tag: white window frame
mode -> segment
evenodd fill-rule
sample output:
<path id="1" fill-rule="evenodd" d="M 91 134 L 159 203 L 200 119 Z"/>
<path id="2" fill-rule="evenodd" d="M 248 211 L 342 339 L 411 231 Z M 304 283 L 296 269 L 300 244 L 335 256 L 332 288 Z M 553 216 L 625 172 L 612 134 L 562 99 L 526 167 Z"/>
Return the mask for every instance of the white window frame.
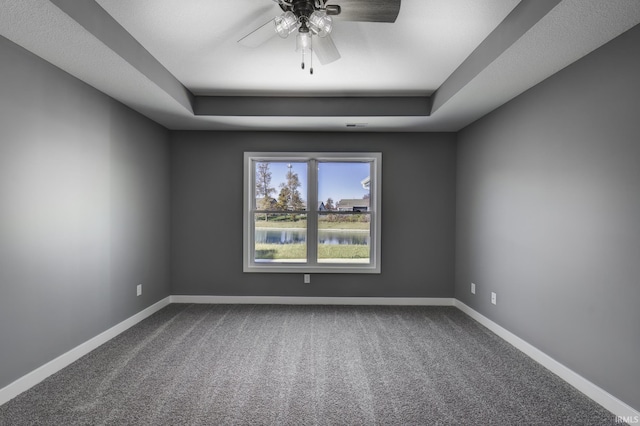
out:
<path id="1" fill-rule="evenodd" d="M 382 153 L 378 152 L 244 152 L 243 211 L 243 271 L 261 273 L 366 273 L 379 274 L 381 270 L 381 209 Z M 318 162 L 337 162 L 371 162 L 370 187 L 370 246 L 370 257 L 368 263 L 317 263 L 318 210 L 312 206 L 318 206 Z M 255 186 L 255 163 L 260 162 L 308 162 L 307 179 L 307 193 L 305 201 L 307 205 L 307 262 L 303 263 L 289 262 L 275 262 L 271 263 L 255 262 L 255 220 L 254 213 L 256 209 Z"/>

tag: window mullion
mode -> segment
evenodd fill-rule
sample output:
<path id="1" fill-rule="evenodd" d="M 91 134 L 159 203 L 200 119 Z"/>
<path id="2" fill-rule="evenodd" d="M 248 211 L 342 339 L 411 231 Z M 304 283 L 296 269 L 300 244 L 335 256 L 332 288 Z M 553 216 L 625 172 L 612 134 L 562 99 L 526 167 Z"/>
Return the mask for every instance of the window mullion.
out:
<path id="1" fill-rule="evenodd" d="M 307 198 L 308 198 L 307 205 L 307 261 L 308 265 L 317 266 L 318 236 L 318 167 L 317 160 L 311 159 L 308 163 Z"/>

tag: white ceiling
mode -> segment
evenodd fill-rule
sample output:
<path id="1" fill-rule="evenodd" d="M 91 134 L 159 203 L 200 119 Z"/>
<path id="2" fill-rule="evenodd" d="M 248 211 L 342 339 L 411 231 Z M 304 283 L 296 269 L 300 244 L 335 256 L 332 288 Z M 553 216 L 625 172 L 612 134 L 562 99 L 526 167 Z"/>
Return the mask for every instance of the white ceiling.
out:
<path id="1" fill-rule="evenodd" d="M 335 20 L 332 36 L 342 56 L 340 60 L 324 66 L 315 62 L 313 75 L 300 69 L 300 57 L 294 50 L 295 38 L 283 39 L 275 37 L 259 48 L 246 48 L 236 41 L 281 12 L 272 0 L 235 0 L 226 2 L 210 0 L 95 0 L 193 95 L 328 96 L 428 96 L 441 87 L 458 67 L 463 71 L 469 56 L 521 1 L 513 0 L 403 0 L 396 23 L 361 23 Z M 196 116 L 163 87 L 104 43 L 48 0 L 0 0 L 0 34 L 91 85 L 165 126 L 174 129 L 249 130 L 345 130 L 345 122 L 368 124 L 353 131 L 431 131 L 458 130 L 640 22 L 640 2 L 636 0 L 563 0 L 488 65 L 471 76 L 429 117 L 252 117 Z"/>
<path id="2" fill-rule="evenodd" d="M 111 15 L 179 80 L 195 94 L 331 94 L 401 94 L 420 95 L 429 94 L 440 86 L 444 81 L 517 4 L 520 0 L 403 0 L 397 21 L 392 23 L 348 22 L 336 20 L 332 37 L 342 56 L 340 60 L 324 66 L 316 62 L 313 76 L 300 69 L 301 57 L 295 50 L 295 33 L 286 39 L 275 37 L 256 49 L 239 45 L 236 40 L 283 12 L 272 0 L 234 0 L 229 2 L 205 0 L 96 0 Z"/>

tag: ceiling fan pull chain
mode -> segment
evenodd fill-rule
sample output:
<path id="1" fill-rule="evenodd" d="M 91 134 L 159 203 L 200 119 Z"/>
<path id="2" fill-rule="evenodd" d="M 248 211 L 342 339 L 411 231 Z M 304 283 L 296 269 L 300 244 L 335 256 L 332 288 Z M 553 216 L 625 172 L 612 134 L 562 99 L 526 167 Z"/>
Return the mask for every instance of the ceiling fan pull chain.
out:
<path id="1" fill-rule="evenodd" d="M 313 36 L 310 36 L 309 50 L 310 54 L 310 74 L 313 75 L 313 48 L 312 46 Z"/>

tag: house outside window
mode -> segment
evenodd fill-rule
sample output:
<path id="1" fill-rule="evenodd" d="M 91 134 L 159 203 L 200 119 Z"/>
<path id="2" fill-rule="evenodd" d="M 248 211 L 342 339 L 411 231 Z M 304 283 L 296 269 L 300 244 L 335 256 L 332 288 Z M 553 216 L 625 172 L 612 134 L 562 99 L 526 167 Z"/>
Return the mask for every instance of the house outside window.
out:
<path id="1" fill-rule="evenodd" d="M 243 272 L 380 273 L 380 250 L 382 153 L 296 153 L 246 152 L 244 160 L 244 217 Z"/>

